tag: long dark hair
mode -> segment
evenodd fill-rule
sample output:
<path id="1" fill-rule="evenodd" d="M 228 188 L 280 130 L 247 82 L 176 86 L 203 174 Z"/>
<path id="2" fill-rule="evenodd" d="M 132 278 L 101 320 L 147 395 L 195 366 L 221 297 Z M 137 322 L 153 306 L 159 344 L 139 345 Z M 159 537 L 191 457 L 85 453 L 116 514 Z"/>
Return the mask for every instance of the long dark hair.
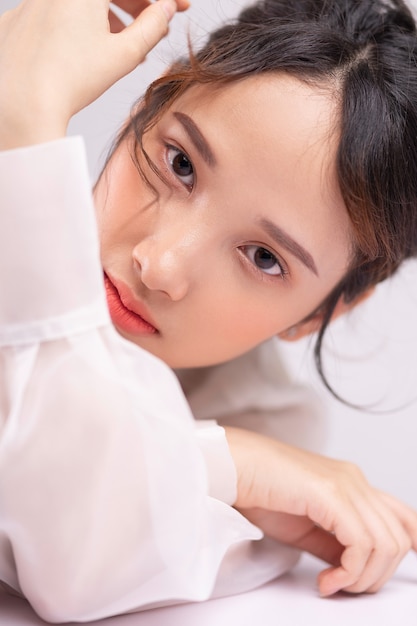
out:
<path id="1" fill-rule="evenodd" d="M 340 114 L 340 138 L 337 156 L 338 181 L 355 234 L 356 255 L 348 272 L 320 306 L 323 321 L 317 336 L 314 352 L 318 372 L 326 385 L 335 396 L 324 374 L 322 358 L 323 337 L 338 300 L 353 301 L 370 287 L 392 275 L 404 260 L 417 255 L 417 42 L 415 22 L 410 11 L 401 0 L 263 0 L 243 10 L 236 20 L 214 31 L 200 51 L 176 62 L 165 75 L 150 86 L 145 95 L 134 107 L 130 121 L 118 138 L 115 147 L 127 136 L 133 134 L 138 148 L 143 152 L 142 137 L 182 93 L 194 84 L 223 84 L 261 73 L 286 73 L 313 84 L 325 85 L 338 99 Z"/>

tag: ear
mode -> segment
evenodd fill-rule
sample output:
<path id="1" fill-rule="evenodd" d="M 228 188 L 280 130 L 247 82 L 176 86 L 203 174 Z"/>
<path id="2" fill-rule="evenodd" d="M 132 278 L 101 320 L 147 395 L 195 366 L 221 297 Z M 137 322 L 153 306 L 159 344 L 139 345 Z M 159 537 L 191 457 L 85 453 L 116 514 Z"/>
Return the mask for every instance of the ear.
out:
<path id="1" fill-rule="evenodd" d="M 279 338 L 286 341 L 296 341 L 319 330 L 321 326 L 323 317 L 322 313 L 318 312 L 317 314 L 309 318 L 305 321 L 302 321 L 286 330 L 278 334 Z M 343 298 L 340 298 L 336 305 L 331 318 L 331 322 L 350 311 L 358 305 L 368 299 L 372 295 L 375 290 L 375 287 L 371 287 L 356 298 L 348 303 L 345 302 Z"/>

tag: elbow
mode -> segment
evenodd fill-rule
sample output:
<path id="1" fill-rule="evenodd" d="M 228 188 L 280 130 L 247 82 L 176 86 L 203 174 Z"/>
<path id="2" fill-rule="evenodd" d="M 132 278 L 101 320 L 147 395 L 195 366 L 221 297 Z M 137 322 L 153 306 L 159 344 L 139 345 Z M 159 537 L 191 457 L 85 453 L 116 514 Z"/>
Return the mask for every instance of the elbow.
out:
<path id="1" fill-rule="evenodd" d="M 81 622 L 90 621 L 96 618 L 92 614 L 91 598 L 93 595 L 89 598 L 84 594 L 75 593 L 71 584 L 66 585 L 64 581 L 60 580 L 59 584 L 47 585 L 43 588 L 32 588 L 24 594 L 38 616 L 49 623 L 60 624 L 71 622 Z M 106 614 L 100 617 L 108 617 Z"/>
<path id="2" fill-rule="evenodd" d="M 63 596 L 59 598 L 53 598 L 49 596 L 47 597 L 38 597 L 35 599 L 29 599 L 30 604 L 38 616 L 47 622 L 55 624 L 62 624 L 77 621 L 87 621 L 85 617 L 85 612 L 77 608 L 76 603 L 72 602 L 70 598 Z"/>

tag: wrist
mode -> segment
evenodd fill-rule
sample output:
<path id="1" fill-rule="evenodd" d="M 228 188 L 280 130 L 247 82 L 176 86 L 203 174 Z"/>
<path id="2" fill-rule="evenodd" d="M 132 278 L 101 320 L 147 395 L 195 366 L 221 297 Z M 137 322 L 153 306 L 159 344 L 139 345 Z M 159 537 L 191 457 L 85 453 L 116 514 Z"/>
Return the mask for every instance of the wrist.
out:
<path id="1" fill-rule="evenodd" d="M 248 508 L 257 505 L 253 500 L 253 485 L 255 481 L 256 462 L 255 458 L 257 453 L 258 446 L 257 439 L 262 437 L 256 433 L 239 428 L 231 427 L 225 427 L 226 438 L 229 446 L 230 453 L 236 469 L 237 481 L 237 496 L 234 505 L 236 507 Z"/>
<path id="2" fill-rule="evenodd" d="M 37 104 L 32 100 L 22 105 L 18 106 L 16 100 L 10 99 L 13 105 L 10 111 L 5 106 L 0 106 L 0 150 L 8 150 L 33 145 L 44 143 L 62 138 L 66 136 L 68 121 L 65 121 L 65 115 L 58 115 L 47 107 Z"/>
<path id="3" fill-rule="evenodd" d="M 4 120 L 0 122 L 0 150 L 3 151 L 49 142 L 66 137 L 66 126 L 53 125 L 49 123 L 45 124 L 35 122 L 30 126 L 19 123 L 11 123 Z"/>

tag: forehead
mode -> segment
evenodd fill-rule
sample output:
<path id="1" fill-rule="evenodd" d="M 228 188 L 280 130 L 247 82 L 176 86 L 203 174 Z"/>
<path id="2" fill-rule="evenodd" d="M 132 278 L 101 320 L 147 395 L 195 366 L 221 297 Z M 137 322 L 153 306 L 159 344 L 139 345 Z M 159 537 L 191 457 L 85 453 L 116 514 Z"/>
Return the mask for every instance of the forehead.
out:
<path id="1" fill-rule="evenodd" d="M 335 166 L 335 158 L 338 141 L 338 109 L 336 99 L 330 90 L 308 84 L 286 74 L 263 74 L 224 85 L 200 85 L 191 87 L 172 107 L 172 111 L 178 110 L 188 113 L 201 129 L 215 152 L 223 156 L 230 166 L 234 165 L 235 169 L 256 171 L 257 179 L 270 185 L 276 182 L 278 187 L 280 182 L 293 183 L 293 188 L 309 184 L 324 195 L 337 191 L 337 180 Z"/>
<path id="2" fill-rule="evenodd" d="M 262 140 L 267 136 L 271 145 L 279 142 L 280 149 L 285 149 L 290 144 L 293 151 L 302 152 L 309 148 L 313 148 L 319 142 L 326 145 L 325 150 L 329 153 L 336 140 L 339 119 L 336 92 L 332 91 L 330 85 L 311 85 L 287 74 L 277 73 L 267 73 L 224 84 L 196 85 L 189 88 L 174 104 L 172 109 L 187 109 L 200 119 L 208 124 L 211 131 L 215 132 L 216 128 L 231 127 L 238 132 L 235 140 L 251 138 L 255 142 L 258 136 Z"/>
<path id="3" fill-rule="evenodd" d="M 174 103 L 170 110 L 185 112 L 194 120 L 209 143 L 218 162 L 218 184 L 223 193 L 221 174 L 227 170 L 228 193 L 238 194 L 242 203 L 258 211 L 260 206 L 270 214 L 278 213 L 291 231 L 295 226 L 293 212 L 297 212 L 298 222 L 306 224 L 303 244 L 316 250 L 316 255 L 325 257 L 330 238 L 335 252 L 335 262 L 345 267 L 352 254 L 352 227 L 340 192 L 336 170 L 336 155 L 339 138 L 338 99 L 329 87 L 312 85 L 285 74 L 263 74 L 224 85 L 193 86 Z"/>

